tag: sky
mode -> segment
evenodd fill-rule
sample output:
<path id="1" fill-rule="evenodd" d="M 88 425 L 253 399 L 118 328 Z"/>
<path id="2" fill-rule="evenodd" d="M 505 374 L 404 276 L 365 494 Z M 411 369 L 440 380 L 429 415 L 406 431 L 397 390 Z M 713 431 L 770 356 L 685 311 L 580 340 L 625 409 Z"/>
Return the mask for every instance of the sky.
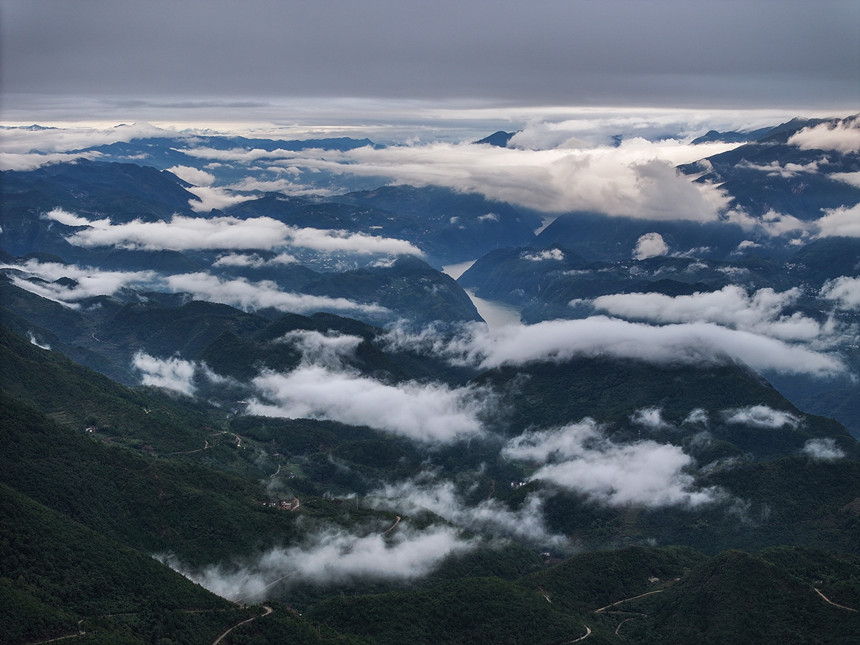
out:
<path id="1" fill-rule="evenodd" d="M 532 2 L 439 0 L 431 3 L 397 0 L 243 1 L 206 0 L 123 2 L 103 0 L 5 0 L 0 6 L 0 117 L 5 122 L 121 120 L 192 122 L 265 122 L 355 124 L 423 123 L 513 119 L 574 107 L 739 109 L 832 112 L 856 111 L 860 98 L 860 4 L 852 0 L 537 0 Z"/>

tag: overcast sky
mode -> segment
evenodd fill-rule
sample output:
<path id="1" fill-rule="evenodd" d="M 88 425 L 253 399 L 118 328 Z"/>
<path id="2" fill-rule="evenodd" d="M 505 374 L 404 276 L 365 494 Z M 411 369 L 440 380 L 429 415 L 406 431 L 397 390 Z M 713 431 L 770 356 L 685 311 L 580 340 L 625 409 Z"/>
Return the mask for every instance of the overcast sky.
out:
<path id="1" fill-rule="evenodd" d="M 500 0 L 442 0 L 415 2 L 407 0 L 263 0 L 223 1 L 3 0 L 0 4 L 0 108 L 4 121 L 33 121 L 40 113 L 59 119 L 98 117 L 124 119 L 156 114 L 198 113 L 230 120 L 255 113 L 263 118 L 289 104 L 312 112 L 316 103 L 332 110 L 369 110 L 379 105 L 456 107 L 543 106 L 611 106 L 855 110 L 860 103 L 860 4 L 855 0 Z"/>

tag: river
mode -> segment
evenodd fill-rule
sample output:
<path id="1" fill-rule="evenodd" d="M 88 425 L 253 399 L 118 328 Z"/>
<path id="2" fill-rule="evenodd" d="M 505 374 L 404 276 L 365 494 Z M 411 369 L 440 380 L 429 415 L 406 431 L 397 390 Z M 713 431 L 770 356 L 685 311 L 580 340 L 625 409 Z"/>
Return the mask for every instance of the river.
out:
<path id="1" fill-rule="evenodd" d="M 489 300 L 477 297 L 472 290 L 466 289 L 466 293 L 470 297 L 479 314 L 485 321 L 491 330 L 506 326 L 521 324 L 520 309 L 512 305 L 498 301 Z M 456 280 L 474 264 L 475 260 L 444 266 L 442 267 L 443 272 Z"/>

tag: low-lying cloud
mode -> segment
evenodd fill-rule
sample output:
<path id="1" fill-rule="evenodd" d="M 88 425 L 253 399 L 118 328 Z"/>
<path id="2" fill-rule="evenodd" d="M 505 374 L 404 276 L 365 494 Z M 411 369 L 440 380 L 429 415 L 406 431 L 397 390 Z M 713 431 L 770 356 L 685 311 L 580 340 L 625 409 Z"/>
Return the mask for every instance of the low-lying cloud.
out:
<path id="1" fill-rule="evenodd" d="M 642 235 L 637 241 L 633 253 L 633 257 L 638 260 L 642 260 L 665 255 L 669 252 L 669 248 L 662 236 L 658 233 L 653 232 Z"/>
<path id="2" fill-rule="evenodd" d="M 521 259 L 528 261 L 538 262 L 553 261 L 564 261 L 565 257 L 564 253 L 559 247 L 530 252 L 525 252 L 521 254 Z"/>
<path id="3" fill-rule="evenodd" d="M 270 258 L 265 258 L 257 254 L 233 253 L 230 253 L 219 256 L 212 266 L 216 267 L 262 268 L 268 266 L 275 266 L 293 264 L 298 263 L 298 259 L 291 255 L 286 253 L 282 253 Z"/>
<path id="4" fill-rule="evenodd" d="M 791 136 L 788 140 L 789 145 L 795 145 L 802 149 L 832 150 L 844 153 L 855 153 L 860 151 L 860 119 L 855 118 L 842 120 L 835 123 L 823 123 L 810 127 L 804 128 Z"/>
<path id="5" fill-rule="evenodd" d="M 694 507 L 715 502 L 721 497 L 718 490 L 712 488 L 700 489 L 696 487 L 695 479 L 688 471 L 695 463 L 680 447 L 649 440 L 623 444 L 614 443 L 604 435 L 600 427 L 593 420 L 587 419 L 582 422 L 551 430 L 528 432 L 508 442 L 502 454 L 511 459 L 518 459 L 539 464 L 539 468 L 530 476 L 531 480 L 544 481 L 582 494 L 593 501 L 611 506 L 641 505 L 651 507 L 679 506 Z"/>
<path id="6" fill-rule="evenodd" d="M 291 344 L 302 353 L 302 361 L 308 365 L 316 365 L 333 370 L 343 369 L 347 360 L 355 356 L 356 350 L 363 341 L 361 337 L 343 334 L 326 334 L 313 330 L 294 330 L 281 337 L 274 342 Z"/>
<path id="7" fill-rule="evenodd" d="M 614 316 L 637 320 L 645 320 L 662 324 L 671 323 L 714 323 L 727 327 L 756 333 L 787 341 L 813 341 L 822 337 L 826 333 L 825 326 L 801 313 L 785 314 L 785 310 L 802 296 L 800 289 L 794 288 L 779 293 L 771 288 L 763 288 L 751 293 L 739 285 L 728 285 L 717 291 L 699 292 L 689 295 L 671 296 L 659 293 L 634 293 L 605 295 L 590 301 L 594 308 Z"/>
<path id="8" fill-rule="evenodd" d="M 361 536 L 334 529 L 311 535 L 301 545 L 273 548 L 252 562 L 232 565 L 213 565 L 200 570 L 190 569 L 173 557 L 160 557 L 162 561 L 195 582 L 220 596 L 234 601 L 257 602 L 267 599 L 278 587 L 301 582 L 322 585 L 327 585 L 359 580 L 411 581 L 427 575 L 449 556 L 468 552 L 478 546 L 478 540 L 462 538 L 456 530 L 449 527 L 433 526 L 420 530 L 403 521 L 388 537 L 380 532 Z"/>
<path id="9" fill-rule="evenodd" d="M 834 461 L 845 457 L 846 453 L 838 446 L 833 438 L 815 438 L 807 441 L 804 446 L 801 452 L 816 461 Z"/>
<path id="10" fill-rule="evenodd" d="M 368 495 L 365 501 L 374 508 L 414 514 L 428 511 L 462 528 L 495 536 L 513 538 L 538 547 L 547 547 L 565 550 L 571 546 L 568 538 L 550 531 L 545 522 L 543 512 L 543 500 L 539 494 L 529 494 L 516 511 L 494 498 L 486 498 L 470 506 L 457 491 L 455 484 L 449 480 L 438 480 L 432 473 L 424 472 L 414 479 L 386 485 Z"/>
<path id="11" fill-rule="evenodd" d="M 595 316 L 581 320 L 554 320 L 527 325 L 501 327 L 490 334 L 475 335 L 465 346 L 469 355 L 483 367 L 487 368 L 510 364 L 522 364 L 533 361 L 563 361 L 578 357 L 609 357 L 640 360 L 660 364 L 689 364 L 696 365 L 724 362 L 727 358 L 744 362 L 756 370 L 826 375 L 845 371 L 845 365 L 836 357 L 748 331 L 731 329 L 707 322 L 696 322 L 655 326 L 600 316 Z"/>
<path id="12" fill-rule="evenodd" d="M 845 276 L 842 276 L 826 282 L 821 289 L 821 297 L 835 302 L 837 307 L 844 310 L 856 310 L 860 309 L 860 278 Z"/>
<path id="13" fill-rule="evenodd" d="M 321 365 L 304 365 L 287 374 L 263 373 L 252 381 L 259 395 L 248 404 L 248 414 L 277 417 L 326 419 L 353 425 L 366 426 L 391 434 L 430 444 L 451 442 L 484 434 L 481 415 L 484 410 L 486 393 L 470 389 L 452 389 L 444 385 L 412 382 L 390 385 L 362 375 L 330 369 Z"/>
<path id="14" fill-rule="evenodd" d="M 287 247 L 305 248 L 323 252 L 342 252 L 360 254 L 423 255 L 422 251 L 407 241 L 339 230 L 292 227 L 270 217 L 261 217 L 242 219 L 227 216 L 211 217 L 189 217 L 176 214 L 168 221 L 145 222 L 140 220 L 115 225 L 110 219 L 90 220 L 55 208 L 45 216 L 70 226 L 83 227 L 66 238 L 69 243 L 85 247 L 117 246 L 121 248 L 153 251 L 164 250 L 271 250 Z"/>
<path id="15" fill-rule="evenodd" d="M 387 309 L 379 305 L 358 303 L 345 298 L 334 298 L 281 291 L 275 282 L 266 280 L 255 282 L 243 278 L 233 279 L 224 279 L 205 273 L 169 275 L 165 280 L 166 284 L 171 291 L 191 294 L 194 298 L 233 306 L 248 310 L 271 308 L 281 311 L 301 313 L 320 311 L 356 312 L 368 315 L 379 315 L 387 313 Z"/>
<path id="16" fill-rule="evenodd" d="M 144 138 L 169 136 L 182 138 L 191 136 L 184 133 L 163 129 L 147 123 L 136 123 L 132 124 L 123 124 L 107 128 L 101 128 L 81 126 L 42 128 L 2 128 L 2 151 L 25 153 L 35 150 L 48 153 L 77 151 L 89 147 Z"/>
<path id="17" fill-rule="evenodd" d="M 344 298 L 335 298 L 282 291 L 275 282 L 266 280 L 255 282 L 243 278 L 225 279 L 203 272 L 165 276 L 152 271 L 105 271 L 76 265 L 46 262 L 30 259 L 25 262 L 0 264 L 0 270 L 8 270 L 13 284 L 36 295 L 72 308 L 80 307 L 79 301 L 96 296 L 112 296 L 127 288 L 143 288 L 186 293 L 195 299 L 230 305 L 248 311 L 269 308 L 287 312 L 304 313 L 320 311 L 333 311 L 366 315 L 371 317 L 389 314 L 389 309 L 373 303 L 360 303 Z"/>
<path id="18" fill-rule="evenodd" d="M 647 407 L 636 410 L 631 416 L 630 420 L 632 424 L 651 430 L 662 430 L 673 427 L 663 419 L 662 413 L 662 409 L 658 407 Z"/>
<path id="19" fill-rule="evenodd" d="M 739 361 L 757 370 L 818 376 L 829 376 L 845 372 L 847 367 L 838 356 L 742 329 L 732 329 L 710 322 L 698 322 L 652 325 L 603 316 L 575 320 L 555 319 L 530 325 L 510 324 L 488 330 L 481 324 L 463 325 L 454 337 L 441 335 L 432 327 L 416 332 L 395 326 L 382 339 L 392 349 L 409 349 L 439 356 L 453 364 L 477 366 L 484 369 L 543 361 L 564 362 L 578 357 L 632 359 L 662 365 L 705 365 Z"/>
<path id="20" fill-rule="evenodd" d="M 158 274 L 152 271 L 104 271 L 90 267 L 50 262 L 40 262 L 34 258 L 22 263 L 0 264 L 0 270 L 7 269 L 14 271 L 10 274 L 12 284 L 51 301 L 57 302 L 71 308 L 79 308 L 78 301 L 97 296 L 107 296 L 115 294 L 125 288 L 154 286 L 158 280 Z"/>
<path id="21" fill-rule="evenodd" d="M 801 424 L 801 418 L 793 413 L 774 409 L 766 405 L 754 405 L 741 408 L 726 410 L 722 412 L 723 419 L 726 423 L 736 425 L 744 425 L 764 429 L 796 429 Z"/>
<path id="22" fill-rule="evenodd" d="M 369 177 L 388 177 L 398 183 L 420 186 L 438 185 L 548 212 L 586 210 L 624 216 L 663 220 L 669 219 L 716 220 L 730 199 L 714 185 L 692 183 L 674 169 L 676 164 L 697 159 L 717 151 L 675 142 L 650 142 L 643 139 L 629 139 L 616 146 L 606 146 L 537 150 L 444 143 L 376 148 L 370 146 L 342 152 L 313 150 L 289 151 L 186 149 L 184 153 L 202 158 L 246 163 L 263 158 L 271 159 L 273 164 Z M 720 151 L 731 149 L 732 145 L 720 144 Z"/>
<path id="23" fill-rule="evenodd" d="M 145 385 L 163 388 L 189 396 L 193 396 L 195 389 L 193 381 L 197 367 L 194 363 L 175 357 L 160 359 L 142 352 L 137 352 L 133 358 L 133 365 L 141 374 L 141 382 Z"/>
<path id="24" fill-rule="evenodd" d="M 159 358 L 139 350 L 132 358 L 132 365 L 135 370 L 140 373 L 141 383 L 145 385 L 162 388 L 191 397 L 196 394 L 199 386 L 203 384 L 213 384 L 217 386 L 227 384 L 234 384 L 231 380 L 215 373 L 204 363 L 185 360 L 177 356 L 166 358 Z"/>
<path id="25" fill-rule="evenodd" d="M 820 218 L 815 222 L 818 232 L 818 237 L 849 237 L 856 238 L 860 237 L 860 203 L 850 207 L 841 207 L 833 209 L 827 209 L 824 216 Z"/>
<path id="26" fill-rule="evenodd" d="M 96 150 L 83 153 L 67 153 L 55 152 L 51 153 L 29 152 L 0 152 L 0 171 L 31 171 L 49 165 L 64 163 L 74 163 L 80 159 L 96 160 L 102 155 Z"/>
<path id="27" fill-rule="evenodd" d="M 167 171 L 175 175 L 184 181 L 197 186 L 211 186 L 215 181 L 215 175 L 200 169 L 190 166 L 177 165 L 167 169 Z"/>

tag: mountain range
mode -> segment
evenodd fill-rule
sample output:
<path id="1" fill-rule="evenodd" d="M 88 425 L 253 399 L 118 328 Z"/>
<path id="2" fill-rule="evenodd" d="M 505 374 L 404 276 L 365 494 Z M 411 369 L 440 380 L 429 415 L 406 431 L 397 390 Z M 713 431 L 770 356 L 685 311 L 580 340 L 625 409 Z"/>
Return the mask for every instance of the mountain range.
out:
<path id="1" fill-rule="evenodd" d="M 720 202 L 719 217 L 660 217 L 579 210 L 556 213 L 431 181 L 422 186 L 388 181 L 364 156 L 388 151 L 367 139 L 278 141 L 227 136 L 149 136 L 74 150 L 79 159 L 3 171 L 0 244 L 1 499 L 4 519 L 0 546 L 3 642 L 211 643 L 230 629 L 222 642 L 445 643 L 853 642 L 860 626 L 860 385 L 860 240 L 856 232 L 860 151 L 850 145 L 858 118 L 789 122 L 750 132 L 709 132 L 691 146 L 730 142 L 735 148 L 674 168 L 670 184 Z M 463 149 L 517 154 L 515 133 L 498 132 Z M 480 299 L 497 302 L 520 315 L 520 324 L 485 324 Z"/>

